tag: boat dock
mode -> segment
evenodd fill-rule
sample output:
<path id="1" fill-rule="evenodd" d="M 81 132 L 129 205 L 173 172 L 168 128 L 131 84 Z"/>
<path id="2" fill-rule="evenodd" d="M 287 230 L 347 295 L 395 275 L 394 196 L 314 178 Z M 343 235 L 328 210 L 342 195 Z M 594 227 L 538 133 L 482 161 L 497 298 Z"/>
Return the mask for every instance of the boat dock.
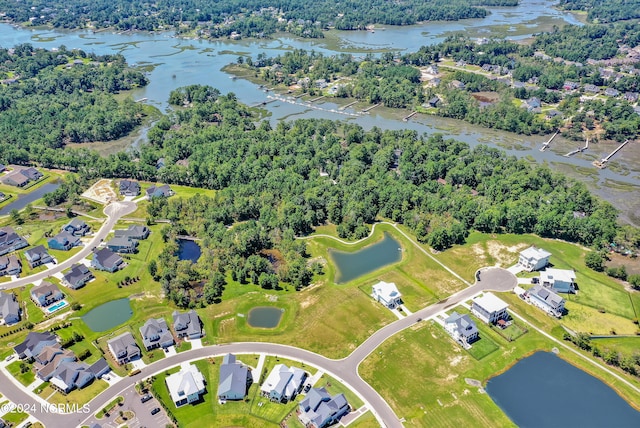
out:
<path id="1" fill-rule="evenodd" d="M 312 103 L 319 100 L 323 98 L 325 98 L 325 96 L 323 95 L 321 96 L 320 96 L 310 100 L 307 101 L 310 103 Z"/>
<path id="2" fill-rule="evenodd" d="M 587 150 L 589 145 L 589 140 L 587 139 L 584 147 L 580 148 L 578 148 L 564 155 L 565 157 L 569 157 L 575 154 L 580 153 Z"/>
<path id="3" fill-rule="evenodd" d="M 349 107 L 357 103 L 359 101 L 354 101 L 344 106 L 340 107 L 339 106 L 339 110 L 344 110 Z"/>
<path id="4" fill-rule="evenodd" d="M 402 120 L 406 122 L 412 117 L 417 114 L 417 111 L 414 111 L 409 114 L 410 115 L 405 116 Z"/>
<path id="5" fill-rule="evenodd" d="M 259 102 L 255 104 L 250 106 L 251 107 L 256 107 L 263 106 L 276 101 L 278 99 L 271 99 L 269 100 L 265 100 L 261 102 Z"/>
<path id="6" fill-rule="evenodd" d="M 299 101 L 295 98 L 291 96 L 286 97 L 279 95 L 268 95 L 267 97 L 269 101 L 257 104 L 261 105 L 272 102 L 279 101 L 300 106 L 306 108 L 310 108 L 315 110 L 322 111 L 339 114 L 352 117 L 358 117 L 363 114 L 360 112 L 354 113 L 343 111 L 338 110 L 334 108 L 330 109 L 311 104 L 309 101 L 305 102 Z"/>
<path id="7" fill-rule="evenodd" d="M 543 144 L 543 145 L 540 149 L 540 151 L 544 151 L 548 148 L 552 141 L 559 132 L 559 130 L 555 132 L 547 142 Z"/>
<path id="8" fill-rule="evenodd" d="M 362 110 L 362 113 L 366 113 L 373 109 L 374 108 L 381 105 L 380 104 L 380 103 L 376 104 L 375 104 Z"/>
<path id="9" fill-rule="evenodd" d="M 609 160 L 628 143 L 631 141 L 629 140 L 625 140 L 622 144 L 612 151 L 609 155 L 602 159 L 603 160 L 597 161 L 597 160 L 593 162 L 593 165 L 601 169 L 605 168 Z"/>
<path id="10" fill-rule="evenodd" d="M 148 98 L 144 97 L 146 98 L 142 98 L 135 101 L 136 103 L 143 102 L 147 101 Z"/>

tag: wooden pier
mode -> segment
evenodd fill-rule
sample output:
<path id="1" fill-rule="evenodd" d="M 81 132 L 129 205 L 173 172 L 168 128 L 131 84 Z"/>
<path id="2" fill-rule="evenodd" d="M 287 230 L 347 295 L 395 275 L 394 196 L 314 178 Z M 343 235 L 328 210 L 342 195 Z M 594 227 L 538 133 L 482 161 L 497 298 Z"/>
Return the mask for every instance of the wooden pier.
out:
<path id="1" fill-rule="evenodd" d="M 316 98 L 312 99 L 307 102 L 312 103 L 319 100 L 323 98 L 325 98 L 325 96 L 323 95 L 321 96 L 320 96 Z"/>
<path id="2" fill-rule="evenodd" d="M 575 154 L 583 152 L 587 150 L 589 145 L 589 140 L 587 139 L 584 147 L 580 148 L 578 148 L 564 155 L 565 157 L 569 157 Z"/>
<path id="3" fill-rule="evenodd" d="M 406 122 L 412 117 L 418 113 L 417 111 L 414 111 L 409 114 L 410 115 L 405 116 L 402 120 Z"/>
<path id="4" fill-rule="evenodd" d="M 603 160 L 597 161 L 597 160 L 593 162 L 593 165 L 601 169 L 605 168 L 609 160 L 628 143 L 631 141 L 629 140 L 625 140 L 622 144 L 612 151 L 609 155 L 602 159 Z"/>
<path id="5" fill-rule="evenodd" d="M 548 148 L 552 141 L 560 131 L 556 131 L 546 143 L 544 143 L 540 150 L 540 151 L 544 151 Z"/>
<path id="6" fill-rule="evenodd" d="M 362 110 L 363 113 L 367 113 L 368 112 L 374 108 L 380 106 L 380 103 L 376 104 L 375 104 Z"/>
<path id="7" fill-rule="evenodd" d="M 359 101 L 354 101 L 344 106 L 340 107 L 339 106 L 339 110 L 344 110 L 349 107 L 357 103 Z"/>
<path id="8" fill-rule="evenodd" d="M 262 101 L 250 106 L 251 107 L 257 107 L 266 105 L 273 102 L 277 101 L 277 99 L 273 98 L 275 99 L 266 100 Z"/>

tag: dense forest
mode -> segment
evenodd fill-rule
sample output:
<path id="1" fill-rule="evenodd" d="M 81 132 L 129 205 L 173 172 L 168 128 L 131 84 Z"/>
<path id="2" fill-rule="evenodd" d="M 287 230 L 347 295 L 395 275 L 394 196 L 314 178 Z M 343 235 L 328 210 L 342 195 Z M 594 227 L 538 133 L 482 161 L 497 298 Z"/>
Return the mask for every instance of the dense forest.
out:
<path id="1" fill-rule="evenodd" d="M 23 162 L 34 158 L 26 152 L 39 152 L 42 148 L 56 149 L 70 142 L 84 142 L 112 140 L 125 135 L 141 122 L 142 108 L 129 99 L 118 103 L 112 96 L 119 91 L 147 84 L 147 79 L 142 73 L 129 69 L 121 55 L 98 56 L 75 50 L 70 52 L 63 46 L 53 51 L 34 49 L 30 44 L 23 44 L 11 49 L 0 49 L 0 76 L 4 84 L 0 88 L 0 131 L 3 136 L 0 146 L 0 151 L 17 157 L 14 161 Z"/>
<path id="2" fill-rule="evenodd" d="M 267 288 L 276 287 L 279 281 L 301 288 L 308 284 L 316 267 L 307 265 L 304 246 L 292 238 L 310 233 L 317 224 L 335 223 L 341 237 L 356 238 L 368 235 L 368 225 L 382 217 L 406 224 L 420 240 L 440 250 L 464 241 L 471 228 L 487 232 L 535 233 L 547 237 L 556 237 L 595 246 L 615 238 L 617 213 L 610 205 L 592 197 L 583 185 L 543 167 L 533 165 L 482 145 L 475 148 L 440 136 L 422 137 L 411 131 L 365 131 L 358 126 L 322 120 L 303 120 L 279 123 L 273 130 L 266 121 L 256 126 L 248 108 L 238 103 L 233 94 L 221 95 L 213 88 L 193 86 L 171 93 L 172 102 L 183 107 L 162 118 L 149 133 L 150 143 L 137 153 L 120 153 L 103 159 L 87 151 L 59 150 L 60 156 L 48 162 L 63 163 L 71 159 L 82 177 L 127 177 L 188 185 L 218 190 L 213 200 L 200 196 L 188 200 L 177 198 L 154 200 L 149 208 L 150 221 L 167 217 L 173 223 L 162 233 L 170 244 L 173 236 L 186 233 L 203 238 L 204 259 L 194 267 L 183 266 L 169 250 L 153 264 L 153 273 L 162 283 L 170 297 L 184 307 L 196 298 L 185 284 L 204 281 L 202 293 L 211 302 L 218 298 L 228 273 L 238 281 L 252 282 Z M 157 160 L 163 157 L 167 166 L 157 170 Z M 72 181 L 61 188 L 60 194 L 75 185 Z M 10 161 L 3 152 L 0 161 Z"/>
<path id="3" fill-rule="evenodd" d="M 99 28 L 114 27 L 121 30 L 144 30 L 175 29 L 178 33 L 198 29 L 201 35 L 215 37 L 228 36 L 233 32 L 245 36 L 266 36 L 278 30 L 288 31 L 304 37 L 322 37 L 322 29 L 333 27 L 344 30 L 363 29 L 369 24 L 406 25 L 428 20 L 454 20 L 485 17 L 489 12 L 481 6 L 516 6 L 519 0 L 407 0 L 399 3 L 383 0 L 354 0 L 347 2 L 328 0 L 309 2 L 305 0 L 281 0 L 276 2 L 261 0 L 227 0 L 223 1 L 189 0 L 163 0 L 155 2 L 126 0 L 107 1 L 103 0 L 53 0 L 44 2 L 40 0 L 26 0 L 18 2 L 10 0 L 0 0 L 0 9 L 14 22 L 36 25 L 50 25 L 60 28 Z"/>
<path id="4" fill-rule="evenodd" d="M 559 6 L 567 10 L 585 11 L 588 12 L 587 16 L 589 21 L 603 23 L 640 18 L 640 0 L 559 0 Z"/>

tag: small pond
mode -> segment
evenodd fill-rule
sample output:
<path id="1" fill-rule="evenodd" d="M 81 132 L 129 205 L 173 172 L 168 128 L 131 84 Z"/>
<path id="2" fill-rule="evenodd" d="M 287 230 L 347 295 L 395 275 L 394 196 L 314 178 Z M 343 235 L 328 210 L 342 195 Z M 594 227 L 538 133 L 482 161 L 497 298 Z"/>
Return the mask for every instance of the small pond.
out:
<path id="1" fill-rule="evenodd" d="M 179 247 L 178 252 L 178 256 L 179 260 L 189 260 L 195 263 L 200 258 L 201 254 L 201 249 L 199 245 L 195 241 L 191 240 L 183 239 L 179 239 L 178 242 Z"/>
<path id="2" fill-rule="evenodd" d="M 29 204 L 41 198 L 44 194 L 55 191 L 60 185 L 60 183 L 56 182 L 54 183 L 49 183 L 45 184 L 33 191 L 27 194 L 21 194 L 10 203 L 0 209 L 0 215 L 6 215 L 10 213 L 13 209 L 20 210 L 24 208 Z"/>
<path id="3" fill-rule="evenodd" d="M 353 280 L 363 275 L 374 271 L 384 266 L 400 261 L 402 256 L 401 244 L 389 234 L 385 232 L 383 240 L 360 250 L 355 252 L 346 252 L 330 249 L 329 254 L 337 269 L 335 283 L 345 283 Z"/>
<path id="4" fill-rule="evenodd" d="M 552 353 L 538 352 L 520 361 L 506 372 L 490 380 L 486 388 L 487 393 L 518 427 L 618 427 L 640 427 L 640 413 L 633 408 L 612 389 L 602 381 L 575 367 Z"/>
<path id="5" fill-rule="evenodd" d="M 277 327 L 281 319 L 284 309 L 279 308 L 275 307 L 256 307 L 249 311 L 247 320 L 249 325 L 253 327 L 266 328 L 273 328 Z"/>
<path id="6" fill-rule="evenodd" d="M 93 309 L 81 318 L 93 332 L 102 332 L 110 330 L 128 321 L 133 316 L 133 311 L 128 298 L 123 298 L 105 303 Z"/>

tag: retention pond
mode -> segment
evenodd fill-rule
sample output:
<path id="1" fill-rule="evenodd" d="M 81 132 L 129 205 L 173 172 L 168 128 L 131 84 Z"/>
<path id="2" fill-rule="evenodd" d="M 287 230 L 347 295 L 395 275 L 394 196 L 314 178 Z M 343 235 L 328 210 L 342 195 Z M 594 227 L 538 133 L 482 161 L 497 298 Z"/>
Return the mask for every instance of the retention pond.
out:
<path id="1" fill-rule="evenodd" d="M 401 260 L 402 252 L 401 244 L 389 234 L 385 232 L 383 240 L 355 252 L 346 252 L 334 250 L 329 251 L 330 256 L 337 268 L 335 283 L 345 283 L 390 264 L 395 263 Z"/>
<path id="2" fill-rule="evenodd" d="M 248 314 L 248 321 L 249 325 L 253 327 L 266 328 L 274 328 L 278 326 L 284 310 L 280 308 L 272 307 L 257 307 L 250 310 Z"/>
<path id="3" fill-rule="evenodd" d="M 123 298 L 105 303 L 95 308 L 82 317 L 83 320 L 92 331 L 97 332 L 102 332 L 110 330 L 132 318 L 133 312 L 128 298 Z"/>

